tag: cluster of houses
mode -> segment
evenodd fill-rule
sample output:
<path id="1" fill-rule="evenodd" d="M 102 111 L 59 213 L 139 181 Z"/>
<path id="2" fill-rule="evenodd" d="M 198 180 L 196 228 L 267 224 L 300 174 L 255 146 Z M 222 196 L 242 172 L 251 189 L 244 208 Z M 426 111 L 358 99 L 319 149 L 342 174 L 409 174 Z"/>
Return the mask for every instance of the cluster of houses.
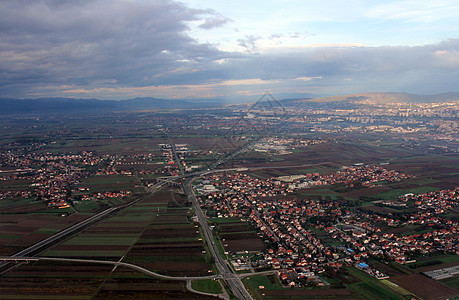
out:
<path id="1" fill-rule="evenodd" d="M 440 202 L 444 212 L 458 207 L 458 190 L 445 190 L 411 197 L 415 210 L 410 213 L 388 217 L 384 214 L 349 207 L 346 201 L 302 199 L 296 199 L 289 195 L 292 190 L 289 183 L 276 178 L 260 179 L 241 173 L 208 175 L 206 184 L 215 188 L 208 194 L 200 197 L 203 206 L 216 211 L 218 217 L 239 217 L 249 220 L 265 240 L 268 246 L 262 261 L 255 262 L 256 265 L 266 265 L 274 269 L 283 270 L 280 274 L 293 282 L 300 277 L 287 275 L 297 273 L 296 269 L 301 268 L 301 273 L 318 275 L 326 266 L 338 269 L 343 265 L 360 265 L 362 270 L 379 279 L 386 278 L 386 274 L 366 266 L 366 259 L 370 257 L 407 263 L 414 261 L 410 258 L 414 255 L 441 252 L 459 253 L 459 246 L 457 238 L 458 223 L 433 214 L 436 210 L 436 204 Z M 395 171 L 389 171 L 379 166 L 367 166 L 363 165 L 345 168 L 338 173 L 322 176 L 321 179 L 331 183 L 363 181 L 368 187 L 380 181 L 399 181 L 409 176 Z M 409 225 L 426 225 L 427 231 L 412 234 L 387 230 L 393 227 L 402 227 Z M 292 180 L 302 180 L 307 177 Z M 429 205 L 434 207 L 426 209 Z"/>
<path id="2" fill-rule="evenodd" d="M 28 173 L 18 175 L 15 179 L 25 180 L 31 182 L 30 185 L 20 190 L 6 192 L 2 197 L 11 197 L 34 198 L 44 202 L 50 207 L 61 208 L 69 208 L 68 197 L 71 190 L 71 184 L 81 178 L 85 177 L 88 173 L 77 165 L 88 163 L 93 157 L 92 153 L 88 152 L 84 152 L 79 154 L 32 153 L 25 155 L 11 155 L 9 162 L 16 167 L 26 165 L 30 168 Z"/>
<path id="3" fill-rule="evenodd" d="M 96 174 L 117 174 L 113 167 L 118 156 L 114 155 L 106 155 L 98 156 L 92 152 L 84 151 L 76 154 L 62 153 L 63 154 L 50 153 L 31 153 L 24 155 L 14 155 L 10 153 L 8 157 L 2 156 L 2 163 L 16 168 L 23 166 L 28 166 L 27 172 L 16 172 L 17 174 L 9 172 L 0 175 L 1 180 L 18 180 L 31 182 L 30 184 L 20 189 L 14 189 L 0 192 L 0 198 L 34 198 L 44 202 L 50 207 L 62 209 L 70 207 L 71 201 L 71 194 L 77 192 L 84 192 L 81 190 L 76 190 L 71 186 L 92 174 L 83 167 L 88 166 L 108 165 L 102 169 L 94 172 Z M 109 197 L 123 197 L 130 196 L 131 191 L 120 191 L 112 192 L 109 191 L 101 193 L 96 193 L 92 197 L 84 193 L 81 200 Z"/>
<path id="4" fill-rule="evenodd" d="M 386 169 L 380 166 L 372 165 L 357 164 L 353 166 L 344 166 L 337 172 L 321 175 L 318 173 L 311 173 L 296 175 L 280 176 L 275 183 L 285 182 L 289 183 L 288 188 L 291 190 L 308 188 L 313 186 L 324 185 L 342 184 L 343 183 L 347 186 L 352 188 L 357 184 L 366 187 L 374 187 L 379 184 L 385 182 L 398 182 L 408 178 L 411 176 L 401 172 Z"/>
<path id="5" fill-rule="evenodd" d="M 456 207 L 458 203 L 459 199 L 459 187 L 454 189 L 449 189 L 431 192 L 423 193 L 425 194 L 415 195 L 411 193 L 400 197 L 400 201 L 412 203 L 410 204 L 424 211 L 430 215 L 434 215 L 441 214 Z"/>

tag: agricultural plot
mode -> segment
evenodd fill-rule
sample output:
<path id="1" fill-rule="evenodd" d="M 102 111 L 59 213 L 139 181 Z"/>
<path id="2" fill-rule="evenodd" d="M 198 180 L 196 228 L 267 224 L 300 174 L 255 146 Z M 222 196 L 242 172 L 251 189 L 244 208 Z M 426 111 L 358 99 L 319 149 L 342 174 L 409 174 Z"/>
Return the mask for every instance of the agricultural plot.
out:
<path id="1" fill-rule="evenodd" d="M 421 275 L 417 274 L 412 274 L 408 275 L 404 275 L 395 277 L 390 279 L 390 281 L 400 286 L 421 298 L 426 300 L 430 300 L 451 298 L 459 296 L 459 291 L 444 285 L 436 281 Z"/>
<path id="2" fill-rule="evenodd" d="M 423 272 L 443 268 L 451 266 L 459 265 L 459 255 L 450 254 L 452 255 L 439 255 L 423 257 L 418 257 L 416 261 L 407 265 L 410 269 L 414 269 L 418 272 Z"/>
<path id="3" fill-rule="evenodd" d="M 313 234 L 326 246 L 328 247 L 337 246 L 344 246 L 344 243 L 341 241 L 333 238 L 322 228 L 315 227 L 311 227 L 310 229 Z"/>
<path id="4" fill-rule="evenodd" d="M 38 262 L 28 265 L 23 265 L 3 275 L 0 281 L 0 293 L 2 299 L 48 299 L 55 298 L 78 299 L 89 299 L 96 294 L 105 277 L 108 276 L 112 268 L 111 266 L 107 266 L 91 264 L 80 264 L 76 265 L 60 262 L 46 263 Z"/>
<path id="5" fill-rule="evenodd" d="M 435 187 L 425 186 L 418 186 L 416 187 L 408 188 L 408 189 L 405 187 L 401 189 L 394 188 L 394 189 L 387 192 L 382 193 L 373 195 L 371 196 L 376 200 L 388 200 L 395 199 L 402 195 L 410 193 L 417 194 L 422 194 L 424 193 L 434 191 L 439 189 Z"/>
<path id="6" fill-rule="evenodd" d="M 222 288 L 218 280 L 210 279 L 206 279 L 202 280 L 193 280 L 192 283 L 192 288 L 195 290 L 203 292 L 215 294 L 219 294 L 222 292 Z"/>
<path id="7" fill-rule="evenodd" d="M 119 137 L 109 138 L 109 136 L 100 136 L 102 137 L 77 138 L 70 140 L 64 140 L 64 139 L 53 145 L 47 145 L 46 151 L 57 153 L 62 153 L 88 151 L 94 151 L 102 155 L 107 154 L 111 155 L 115 154 L 124 155 L 131 155 L 140 154 L 148 152 L 153 152 L 157 150 L 157 145 L 161 143 L 167 143 L 168 139 L 154 138 L 123 138 Z"/>
<path id="8" fill-rule="evenodd" d="M 256 251 L 260 251 L 265 249 L 265 245 L 256 232 L 247 222 L 239 221 L 240 222 L 223 223 L 219 223 L 217 230 L 225 250 L 229 252 Z"/>
<path id="9" fill-rule="evenodd" d="M 178 276 L 193 276 L 208 275 L 212 267 L 210 263 L 210 256 L 206 254 L 199 230 L 190 220 L 190 208 L 180 206 L 186 200 L 174 191 L 166 190 L 150 195 L 143 200 L 113 216 L 93 226 L 87 228 L 77 235 L 54 246 L 45 251 L 40 255 L 74 258 L 86 258 L 116 261 L 125 256 L 124 261 L 136 263 L 159 273 Z M 95 264 L 55 263 L 38 262 L 16 268 L 0 281 L 0 290 L 3 297 L 40 299 L 50 297 L 84 299 L 94 298 L 99 299 L 125 297 L 203 299 L 185 289 L 185 282 L 157 280 L 127 269 L 117 268 L 113 273 L 113 266 L 102 266 Z M 41 228 L 36 234 L 41 233 L 40 239 L 53 233 L 56 229 L 46 222 L 43 226 L 40 222 Z M 15 241 L 19 239 L 16 235 L 3 235 L 4 239 Z M 18 286 L 22 286 L 21 291 L 14 290 Z M 28 225 L 34 225 L 29 221 Z M 20 233 L 19 228 L 16 233 Z"/>
<path id="10" fill-rule="evenodd" d="M 145 191 L 140 182 L 137 178 L 132 176 L 114 175 L 96 175 L 83 180 L 81 186 L 88 187 L 90 193 L 94 193 L 110 191 L 131 191 L 135 193 L 141 193 Z"/>
<path id="11" fill-rule="evenodd" d="M 5 215 L 2 215 L 0 221 L 0 255 L 10 255 L 23 249 L 39 241 L 48 237 L 61 230 L 85 219 L 88 216 L 76 214 L 62 217 L 60 216 L 44 214 L 31 214 L 18 216 L 13 214 L 9 214 Z"/>
<path id="12" fill-rule="evenodd" d="M 360 279 L 360 282 L 349 284 L 346 286 L 349 288 L 368 299 L 404 299 L 402 294 L 398 291 L 394 289 L 365 273 L 352 267 L 346 269 L 350 274 L 356 278 Z"/>
<path id="13" fill-rule="evenodd" d="M 162 191 L 155 194 L 146 196 L 143 200 L 111 217 L 88 228 L 77 235 L 45 251 L 42 256 L 77 257 L 111 259 L 118 259 L 124 255 L 130 248 L 136 242 L 153 219 L 156 218 L 158 213 L 165 212 L 171 193 L 170 191 Z"/>
<path id="14" fill-rule="evenodd" d="M 101 285 L 100 289 L 93 299 L 117 299 L 121 298 L 136 299 L 216 299 L 213 297 L 209 297 L 202 295 L 198 295 L 187 290 L 185 282 L 181 281 L 160 280 L 145 276 L 137 272 L 122 267 L 116 269 L 106 281 Z"/>
<path id="15" fill-rule="evenodd" d="M 0 214 L 19 214 L 38 213 L 47 212 L 48 208 L 45 203 L 32 198 L 14 197 L 16 198 L 6 198 L 0 200 Z M 55 213 L 57 212 L 55 209 Z"/>
<path id="16" fill-rule="evenodd" d="M 360 298 L 351 290 L 346 288 L 336 289 L 316 289 L 294 288 L 286 288 L 281 285 L 276 275 L 260 275 L 258 276 L 251 276 L 245 279 L 244 281 L 246 285 L 257 299 L 335 299 L 339 298 L 348 299 L 353 299 Z"/>
<path id="17" fill-rule="evenodd" d="M 456 290 L 459 290 L 459 275 L 458 277 L 457 275 L 453 277 L 440 280 L 438 281 L 445 285 Z"/>
<path id="18" fill-rule="evenodd" d="M 193 224 L 189 219 L 191 217 L 189 208 L 176 208 L 169 207 L 164 210 L 159 212 L 152 221 L 148 224 L 135 244 L 130 249 L 125 258 L 125 261 L 134 263 L 163 274 L 175 276 L 195 276 L 208 275 L 212 268 L 210 264 L 210 256 L 206 252 L 198 227 Z"/>
<path id="19" fill-rule="evenodd" d="M 10 180 L 1 180 L 0 183 L 0 191 L 13 191 L 24 190 L 28 189 L 33 182 L 32 180 L 26 179 L 14 179 Z"/>
<path id="20" fill-rule="evenodd" d="M 121 257 L 138 238 L 152 217 L 142 219 L 152 212 L 147 212 L 142 216 L 138 213 L 122 212 L 117 215 L 115 220 L 109 219 L 85 230 L 80 234 L 61 243 L 45 251 L 42 256 L 72 257 L 99 258 L 106 259 L 111 258 L 116 259 Z"/>
<path id="21" fill-rule="evenodd" d="M 61 262 L 38 262 L 28 265 L 23 265 L 3 276 L 0 282 L 1 299 L 117 299 L 123 297 L 149 299 L 155 298 L 168 299 L 213 299 L 215 298 L 194 294 L 186 289 L 185 282 L 181 281 L 159 280 L 129 269 L 121 267 L 114 269 L 113 266 L 93 264 Z"/>

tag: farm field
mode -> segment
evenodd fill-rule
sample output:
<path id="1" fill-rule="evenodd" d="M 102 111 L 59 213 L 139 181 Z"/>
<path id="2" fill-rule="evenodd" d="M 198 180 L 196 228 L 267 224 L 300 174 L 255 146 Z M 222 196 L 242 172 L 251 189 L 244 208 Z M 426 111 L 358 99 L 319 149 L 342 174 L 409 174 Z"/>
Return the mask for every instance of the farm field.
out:
<path id="1" fill-rule="evenodd" d="M 240 221 L 234 220 L 234 222 L 222 223 L 216 223 L 217 231 L 225 251 L 232 253 L 242 252 L 249 251 L 260 251 L 265 249 L 265 245 L 261 238 L 257 235 L 256 231 L 252 228 L 250 224 L 244 221 Z M 218 217 L 216 221 L 218 222 Z"/>
<path id="2" fill-rule="evenodd" d="M 158 150 L 158 144 L 163 143 L 167 143 L 167 139 L 157 138 L 137 138 L 127 137 L 123 138 L 119 137 L 111 138 L 108 136 L 95 136 L 91 137 L 76 137 L 72 139 L 63 139 L 54 144 L 50 144 L 45 150 L 54 153 L 78 152 L 85 151 L 95 151 L 101 154 L 106 154 L 111 155 L 115 154 L 128 155 L 150 152 L 154 152 Z"/>
<path id="3" fill-rule="evenodd" d="M 124 261 L 140 265 L 146 268 L 162 274 L 174 276 L 195 276 L 208 275 L 213 272 L 210 262 L 210 258 L 206 251 L 199 231 L 199 227 L 193 224 L 188 218 L 191 217 L 189 208 L 171 208 L 169 207 L 160 212 L 145 228 L 135 243 L 126 254 Z"/>
<path id="4" fill-rule="evenodd" d="M 136 178 L 132 176 L 114 175 L 96 175 L 83 180 L 81 186 L 89 188 L 89 192 L 92 193 L 102 192 L 109 191 L 117 191 L 128 190 L 134 193 L 140 193 L 144 192 L 141 182 Z"/>
<path id="5" fill-rule="evenodd" d="M 146 276 L 130 269 L 120 267 L 115 269 L 111 266 L 94 264 L 74 264 L 66 262 L 54 262 L 50 263 L 39 262 L 28 265 L 23 265 L 3 276 L 0 282 L 1 299 L 100 299 L 137 298 L 186 299 L 216 299 L 188 292 L 183 281 L 160 280 Z"/>
<path id="6" fill-rule="evenodd" d="M 445 285 L 456 290 L 459 290 L 459 275 L 458 277 L 457 275 L 453 277 L 440 280 L 438 281 Z"/>
<path id="7" fill-rule="evenodd" d="M 218 280 L 209 279 L 205 279 L 203 280 L 193 280 L 191 285 L 193 289 L 203 292 L 215 294 L 219 294 L 222 292 L 222 288 Z"/>
<path id="8" fill-rule="evenodd" d="M 341 199 L 362 201 L 369 210 L 376 209 L 370 202 L 378 200 L 389 200 L 408 193 L 418 194 L 443 189 L 453 188 L 459 185 L 458 170 L 459 160 L 453 156 L 443 156 L 431 154 L 422 156 L 400 149 L 392 149 L 368 146 L 358 146 L 351 144 L 343 144 L 323 143 L 305 148 L 291 155 L 284 155 L 280 156 L 281 161 L 269 161 L 269 157 L 265 156 L 265 160 L 258 160 L 251 154 L 243 154 L 237 157 L 228 167 L 267 167 L 269 168 L 247 171 L 250 175 L 261 179 L 291 175 L 314 173 L 327 174 L 337 171 L 341 166 L 352 165 L 356 163 L 376 164 L 387 163 L 384 167 L 390 170 L 397 170 L 413 176 L 401 182 L 389 183 L 383 183 L 373 188 L 343 188 L 338 185 L 334 186 L 319 186 L 296 191 L 303 196 L 318 197 L 322 196 L 337 200 Z M 309 167 L 301 167 L 302 164 L 316 164 L 321 164 Z M 261 154 L 256 154 L 261 159 Z M 291 166 L 300 166 L 296 168 Z"/>
<path id="9" fill-rule="evenodd" d="M 444 299 L 449 298 L 456 297 L 459 295 L 459 291 L 444 285 L 434 280 L 418 274 L 412 274 L 408 275 L 403 275 L 392 278 L 390 278 L 390 281 L 400 286 L 423 299 L 428 300 Z"/>
<path id="10" fill-rule="evenodd" d="M 324 289 L 288 288 L 282 287 L 276 275 L 259 275 L 257 276 L 253 276 L 247 277 L 244 281 L 249 288 L 252 294 L 258 299 L 334 299 L 338 298 L 349 299 L 355 299 L 360 297 L 351 290 L 346 288 L 338 289 Z"/>
<path id="11" fill-rule="evenodd" d="M 445 281 L 436 281 L 425 276 L 416 273 L 421 272 L 431 269 L 436 269 L 441 268 L 447 265 L 457 264 L 457 256 L 438 256 L 423 260 L 413 263 L 413 265 L 417 265 L 432 261 L 437 261 L 441 264 L 414 269 L 408 267 L 412 264 L 401 265 L 396 263 L 392 263 L 388 265 L 377 261 L 372 261 L 371 264 L 377 269 L 391 277 L 380 282 L 391 282 L 386 285 L 392 288 L 403 295 L 410 294 L 415 295 L 423 299 L 445 299 L 449 297 L 459 296 L 459 291 L 455 286 L 455 282 L 457 282 L 457 276 Z M 358 270 L 352 270 L 353 274 L 359 275 L 362 280 L 369 276 L 367 276 Z M 449 283 L 449 285 L 444 283 Z"/>
<path id="12" fill-rule="evenodd" d="M 175 190 L 164 189 L 156 193 L 148 196 L 135 204 L 100 222 L 87 228 L 80 233 L 44 251 L 40 256 L 55 257 L 95 259 L 117 261 L 121 259 L 126 262 L 134 263 L 161 274 L 176 276 L 195 276 L 208 275 L 212 268 L 209 257 L 206 253 L 199 230 L 189 219 L 191 215 L 190 209 L 185 204 L 186 198 Z M 150 297 L 196 299 L 197 295 L 187 291 L 184 282 L 158 280 L 127 269 L 94 264 L 54 263 L 36 262 L 16 268 L 0 281 L 0 287 L 2 297 L 16 298 L 45 299 L 47 289 L 50 296 L 80 299 L 115 297 Z M 14 235 L 4 235 L 2 239 L 11 241 L 11 247 L 9 243 L 2 248 L 6 255 L 20 239 L 19 233 L 23 232 L 24 237 L 31 238 L 31 234 L 26 235 L 27 231 L 18 227 Z M 35 232 L 36 242 L 48 236 L 56 230 L 47 223 L 33 223 L 33 219 L 24 224 L 42 227 L 40 236 Z M 18 285 L 25 286 L 20 292 L 14 289 Z"/>
<path id="13" fill-rule="evenodd" d="M 69 216 L 65 215 L 63 216 L 55 214 L 37 214 L 22 215 L 19 219 L 17 215 L 11 214 L 5 214 L 1 216 L 0 223 L 0 255 L 10 255 L 52 235 L 59 231 L 85 219 L 89 216 L 85 214 L 74 214 Z"/>
<path id="14" fill-rule="evenodd" d="M 39 262 L 28 265 L 23 265 L 4 275 L 0 281 L 0 293 L 2 299 L 48 299 L 55 298 L 78 299 L 89 299 L 97 293 L 99 287 L 110 273 L 112 267 L 89 264 L 82 264 L 74 265 L 66 263 L 58 263 L 46 264 Z"/>

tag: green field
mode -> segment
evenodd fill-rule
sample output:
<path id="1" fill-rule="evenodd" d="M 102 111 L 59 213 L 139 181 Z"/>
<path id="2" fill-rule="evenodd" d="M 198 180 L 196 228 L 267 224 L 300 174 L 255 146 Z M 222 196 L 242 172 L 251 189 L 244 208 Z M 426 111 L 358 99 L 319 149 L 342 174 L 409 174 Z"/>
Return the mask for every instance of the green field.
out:
<path id="1" fill-rule="evenodd" d="M 350 288 L 359 294 L 363 296 L 368 299 L 380 300 L 381 299 L 400 300 L 404 299 L 403 297 L 396 295 L 391 292 L 372 282 L 360 282 L 362 283 L 357 283 L 349 285 Z"/>
<path id="2" fill-rule="evenodd" d="M 12 235 L 4 234 L 0 234 L 0 239 L 7 239 L 14 240 L 18 239 L 22 237 L 21 235 Z"/>
<path id="3" fill-rule="evenodd" d="M 193 280 L 191 284 L 192 288 L 198 291 L 204 292 L 206 293 L 219 294 L 222 292 L 222 288 L 218 280 L 209 279 L 206 279 L 202 280 Z"/>
<path id="4" fill-rule="evenodd" d="M 83 257 L 81 256 L 88 257 L 121 257 L 124 255 L 125 251 L 121 250 L 117 251 L 109 251 L 103 250 L 105 251 L 93 250 L 87 250 L 83 251 L 79 250 L 47 250 L 40 256 L 49 257 Z"/>
<path id="5" fill-rule="evenodd" d="M 173 255 L 175 256 L 167 255 L 159 255 L 157 256 L 126 256 L 124 260 L 122 261 L 133 263 L 135 264 L 140 263 L 153 263 L 157 262 L 164 263 L 162 262 L 178 263 L 182 262 L 186 263 L 191 262 L 206 262 L 206 258 L 202 255 L 198 256 L 182 255 Z"/>
<path id="6" fill-rule="evenodd" d="M 138 234 L 132 235 L 134 234 L 128 234 L 124 233 L 121 235 L 109 234 L 93 235 L 83 234 L 71 239 L 63 244 L 66 245 L 89 245 L 87 246 L 96 245 L 130 245 L 136 241 Z"/>
<path id="7" fill-rule="evenodd" d="M 386 285 L 382 283 L 378 280 L 363 272 L 353 267 L 350 267 L 346 269 L 352 276 L 359 278 L 362 282 L 355 283 L 347 285 L 350 288 L 359 294 L 362 295 L 368 299 L 373 299 L 377 300 L 382 299 L 392 299 L 397 300 L 404 299 L 403 297 L 393 290 L 393 288 Z"/>
<path id="8" fill-rule="evenodd" d="M 17 206 L 32 204 L 33 202 L 40 203 L 35 201 L 37 199 L 33 198 L 25 198 L 20 197 L 16 198 L 9 198 L 1 199 L 0 202 L 0 209 L 2 209 Z"/>
<path id="9" fill-rule="evenodd" d="M 241 219 L 239 218 L 218 218 L 214 217 L 216 218 L 208 218 L 208 221 L 211 223 L 219 224 L 230 223 L 241 223 Z"/>
<path id="10" fill-rule="evenodd" d="M 459 290 L 459 276 L 457 275 L 453 277 L 440 280 L 438 281 L 448 286 L 457 290 Z"/>
<path id="11" fill-rule="evenodd" d="M 113 175 L 95 175 L 97 176 L 92 176 L 83 180 L 81 186 L 89 188 L 90 193 L 104 192 L 109 191 L 114 191 L 129 190 L 135 193 L 140 193 L 144 192 L 144 187 L 143 189 L 142 184 L 135 176 Z"/>
<path id="12" fill-rule="evenodd" d="M 454 255 L 437 255 L 430 257 L 418 257 L 416 262 L 408 264 L 406 265 L 412 269 L 420 268 L 422 267 L 435 265 L 445 263 L 459 262 L 459 255 L 456 255 L 452 254 Z"/>
<path id="13" fill-rule="evenodd" d="M 266 290 L 282 290 L 284 289 L 275 275 L 259 275 L 255 276 L 251 276 L 244 279 L 244 282 L 250 285 L 250 286 L 254 291 L 258 291 L 259 290 L 259 286 L 264 286 L 265 291 Z"/>
<path id="14" fill-rule="evenodd" d="M 434 187 L 427 186 L 423 186 L 421 187 L 410 189 L 398 189 L 383 193 L 377 194 L 371 196 L 372 198 L 379 199 L 388 200 L 395 199 L 400 196 L 405 194 L 412 193 L 416 195 L 417 194 L 423 194 L 427 192 L 430 192 L 438 190 L 438 188 Z"/>

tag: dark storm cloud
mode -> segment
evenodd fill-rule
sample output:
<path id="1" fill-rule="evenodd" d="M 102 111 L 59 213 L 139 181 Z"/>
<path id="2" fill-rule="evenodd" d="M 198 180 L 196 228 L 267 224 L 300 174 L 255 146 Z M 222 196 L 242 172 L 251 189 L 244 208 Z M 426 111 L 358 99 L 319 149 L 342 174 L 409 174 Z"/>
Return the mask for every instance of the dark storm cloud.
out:
<path id="1" fill-rule="evenodd" d="M 1 75 L 0 83 L 3 89 L 14 88 L 16 84 L 66 84 L 85 85 L 97 80 L 114 80 L 120 84 L 129 85 L 160 84 L 162 76 L 170 73 L 181 74 L 197 68 L 195 64 L 221 58 L 222 54 L 212 46 L 199 44 L 184 33 L 188 30 L 187 22 L 220 16 L 211 11 L 190 9 L 180 3 L 169 1 L 151 1 L 143 2 L 104 0 L 97 1 L 0 1 L 0 69 Z M 209 21 L 208 26 L 217 26 L 216 21 Z"/>
<path id="2" fill-rule="evenodd" d="M 229 21 L 214 10 L 195 10 L 175 1 L 132 1 L 122 0 L 60 1 L 0 1 L 0 97 L 25 97 L 35 94 L 43 96 L 66 89 L 85 89 L 110 88 L 112 96 L 118 88 L 131 88 L 153 86 L 211 85 L 215 90 L 222 86 L 217 83 L 228 81 L 235 82 L 234 92 L 241 80 L 262 79 L 248 82 L 277 82 L 273 89 L 283 85 L 293 89 L 314 85 L 315 92 L 323 94 L 370 91 L 406 91 L 424 93 L 457 90 L 456 83 L 459 74 L 459 40 L 453 39 L 436 44 L 412 47 L 351 47 L 347 46 L 277 49 L 260 51 L 260 37 L 248 35 L 238 40 L 239 46 L 246 48 L 248 53 L 223 52 L 208 44 L 200 44 L 189 36 L 189 22 L 197 23 L 199 27 L 209 29 Z M 312 82 L 296 78 L 320 77 Z M 228 89 L 229 84 L 225 83 L 223 89 Z M 243 87 L 247 90 L 251 86 L 247 84 Z"/>

